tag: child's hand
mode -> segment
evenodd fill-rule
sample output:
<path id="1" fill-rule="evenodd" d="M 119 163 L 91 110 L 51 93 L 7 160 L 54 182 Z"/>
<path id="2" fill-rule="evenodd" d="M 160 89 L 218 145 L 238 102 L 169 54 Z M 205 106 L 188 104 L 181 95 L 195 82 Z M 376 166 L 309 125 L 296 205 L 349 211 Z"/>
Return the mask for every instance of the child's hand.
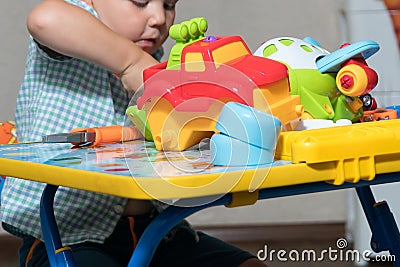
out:
<path id="1" fill-rule="evenodd" d="M 150 55 L 143 51 L 143 55 L 135 64 L 131 64 L 120 74 L 120 78 L 123 85 L 128 91 L 135 92 L 142 86 L 143 82 L 143 70 L 148 68 L 152 66 L 153 65 L 160 63 L 156 60 Z"/>

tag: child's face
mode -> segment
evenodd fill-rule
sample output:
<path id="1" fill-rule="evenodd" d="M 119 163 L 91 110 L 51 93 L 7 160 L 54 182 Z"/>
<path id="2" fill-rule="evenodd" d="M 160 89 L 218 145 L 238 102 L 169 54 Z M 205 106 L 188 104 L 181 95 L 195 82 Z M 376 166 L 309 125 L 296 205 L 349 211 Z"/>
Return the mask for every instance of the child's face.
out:
<path id="1" fill-rule="evenodd" d="M 168 36 L 169 28 L 173 24 L 175 16 L 175 5 L 178 0 L 90 0 L 93 6 L 100 18 L 100 20 L 113 30 L 118 33 L 133 41 L 146 52 L 151 53 L 155 52 L 164 42 Z"/>

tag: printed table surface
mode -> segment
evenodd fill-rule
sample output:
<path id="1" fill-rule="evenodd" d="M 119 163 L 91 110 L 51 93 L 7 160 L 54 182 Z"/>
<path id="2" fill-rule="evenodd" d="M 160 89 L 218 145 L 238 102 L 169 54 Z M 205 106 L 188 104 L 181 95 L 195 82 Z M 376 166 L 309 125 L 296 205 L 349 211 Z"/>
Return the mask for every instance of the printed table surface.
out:
<path id="1" fill-rule="evenodd" d="M 180 199 L 213 196 L 229 193 L 252 193 L 261 189 L 295 185 L 326 181 L 335 185 L 340 185 L 346 182 L 356 183 L 361 180 L 373 180 L 377 174 L 400 172 L 400 119 L 386 122 L 354 124 L 354 125 L 286 133 L 281 134 L 277 149 L 277 155 L 282 155 L 281 159 L 266 165 L 235 167 L 213 165 L 208 143 L 200 143 L 197 147 L 183 151 L 158 151 L 153 143 L 142 140 L 104 145 L 97 147 L 74 147 L 69 144 L 39 143 L 4 145 L 0 146 L 0 175 L 16 177 L 60 186 L 64 186 L 136 199 Z"/>
<path id="2" fill-rule="evenodd" d="M 68 144 L 51 144 L 41 143 L 6 145 L 0 146 L 0 174 L 57 185 L 70 187 L 126 197 L 140 199 L 162 199 L 198 197 L 236 192 L 250 192 L 258 189 L 330 180 L 335 176 L 335 171 L 327 164 L 326 168 L 316 169 L 305 164 L 293 164 L 289 161 L 280 160 L 268 165 L 245 167 L 239 167 L 213 166 L 210 151 L 206 149 L 196 149 L 179 152 L 165 152 L 156 150 L 153 142 L 137 141 L 104 145 L 100 147 L 89 147 L 75 148 Z"/>

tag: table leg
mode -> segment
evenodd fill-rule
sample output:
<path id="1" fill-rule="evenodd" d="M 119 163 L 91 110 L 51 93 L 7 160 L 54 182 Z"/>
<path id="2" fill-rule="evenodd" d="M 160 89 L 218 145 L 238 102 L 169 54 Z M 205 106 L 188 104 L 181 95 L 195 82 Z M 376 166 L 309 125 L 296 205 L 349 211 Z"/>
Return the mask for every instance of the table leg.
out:
<path id="1" fill-rule="evenodd" d="M 157 247 L 164 236 L 175 226 L 186 217 L 199 211 L 209 207 L 229 204 L 233 197 L 229 194 L 224 196 L 223 196 L 217 200 L 206 204 L 192 207 L 184 206 L 170 206 L 154 218 L 142 235 L 136 247 L 129 263 L 127 267 L 146 267 L 149 265 Z"/>
<path id="2" fill-rule="evenodd" d="M 57 226 L 54 214 L 53 203 L 54 205 L 54 197 L 57 190 L 59 186 L 50 185 L 46 185 L 42 195 L 40 206 L 40 212 L 41 226 L 44 239 L 45 245 L 51 267 L 75 267 L 76 265 L 70 248 L 62 246 L 60 235 Z"/>
<path id="3" fill-rule="evenodd" d="M 216 201 L 205 205 L 193 207 L 187 207 L 171 206 L 157 216 L 147 228 L 140 239 L 129 263 L 128 267 L 147 267 L 151 261 L 153 255 L 160 241 L 175 225 L 188 216 L 206 208 L 221 205 L 226 205 L 232 202 L 232 194 L 227 194 Z M 259 199 L 265 199 L 304 194 L 311 193 L 351 188 L 359 186 L 364 188 L 376 184 L 382 183 L 376 179 L 372 181 L 361 181 L 356 184 L 350 183 L 346 183 L 340 186 L 323 182 L 276 188 L 263 189 L 259 191 Z M 381 178 L 385 179 L 384 183 L 397 182 L 398 178 L 396 174 L 380 174 Z M 393 218 L 392 225 L 396 229 L 398 228 Z M 399 251 L 398 248 L 396 256 L 400 259 Z M 400 237 L 397 229 L 397 235 L 392 235 L 395 236 Z"/>
<path id="4" fill-rule="evenodd" d="M 389 244 L 389 251 L 396 257 L 400 259 L 400 234 L 395 221 L 386 203 L 376 205 L 369 187 L 371 185 L 383 183 L 376 180 L 370 181 L 360 181 L 358 184 L 346 183 L 340 186 L 328 184 L 324 182 L 276 188 L 263 189 L 259 191 L 259 199 L 264 199 L 318 192 L 342 189 L 356 187 L 357 192 L 369 222 L 375 227 L 371 227 L 373 234 L 378 237 L 376 244 Z M 228 194 L 215 201 L 204 205 L 190 207 L 189 205 L 175 206 L 171 206 L 157 216 L 146 229 L 138 243 L 129 263 L 128 267 L 147 267 L 151 261 L 153 255 L 161 239 L 176 225 L 182 220 L 188 216 L 209 207 L 229 204 L 232 200 L 232 195 Z M 53 207 L 55 194 L 59 186 L 47 185 L 42 195 L 40 210 L 40 214 L 43 234 L 47 252 L 51 266 L 64 267 L 76 267 L 71 250 L 62 246 L 61 241 L 55 219 Z M 385 179 L 384 183 L 398 182 L 397 174 L 388 173 L 390 174 L 380 174 L 381 178 Z M 379 231 L 385 232 L 382 235 Z M 400 267 L 399 263 L 395 266 Z"/>
<path id="5" fill-rule="evenodd" d="M 370 187 L 369 186 L 357 187 L 356 190 L 357 194 L 360 201 L 372 233 L 371 244 L 371 248 L 378 253 L 387 250 L 395 257 L 394 267 L 400 267 L 400 233 L 393 215 L 386 201 L 376 203 L 374 196 Z"/>

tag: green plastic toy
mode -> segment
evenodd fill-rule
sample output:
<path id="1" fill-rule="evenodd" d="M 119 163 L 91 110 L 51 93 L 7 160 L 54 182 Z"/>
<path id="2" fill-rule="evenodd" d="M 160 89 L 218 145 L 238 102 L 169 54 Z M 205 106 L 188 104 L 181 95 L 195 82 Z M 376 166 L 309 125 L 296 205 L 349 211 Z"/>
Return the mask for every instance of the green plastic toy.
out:
<path id="1" fill-rule="evenodd" d="M 129 106 L 126 111 L 126 114 L 129 118 L 136 126 L 140 131 L 147 141 L 153 141 L 153 138 L 149 127 L 147 123 L 145 111 L 143 110 L 137 109 L 139 108 L 135 105 L 133 106 Z"/>
<path id="2" fill-rule="evenodd" d="M 188 21 L 185 21 L 179 24 L 176 24 L 171 27 L 169 33 L 170 37 L 176 41 L 176 44 L 171 48 L 170 55 L 168 60 L 167 69 L 171 69 L 172 68 L 176 69 L 180 69 L 181 61 L 181 57 L 183 48 L 192 43 L 199 40 L 205 38 L 205 32 L 207 31 L 208 25 L 207 20 L 202 17 L 194 18 Z"/>

